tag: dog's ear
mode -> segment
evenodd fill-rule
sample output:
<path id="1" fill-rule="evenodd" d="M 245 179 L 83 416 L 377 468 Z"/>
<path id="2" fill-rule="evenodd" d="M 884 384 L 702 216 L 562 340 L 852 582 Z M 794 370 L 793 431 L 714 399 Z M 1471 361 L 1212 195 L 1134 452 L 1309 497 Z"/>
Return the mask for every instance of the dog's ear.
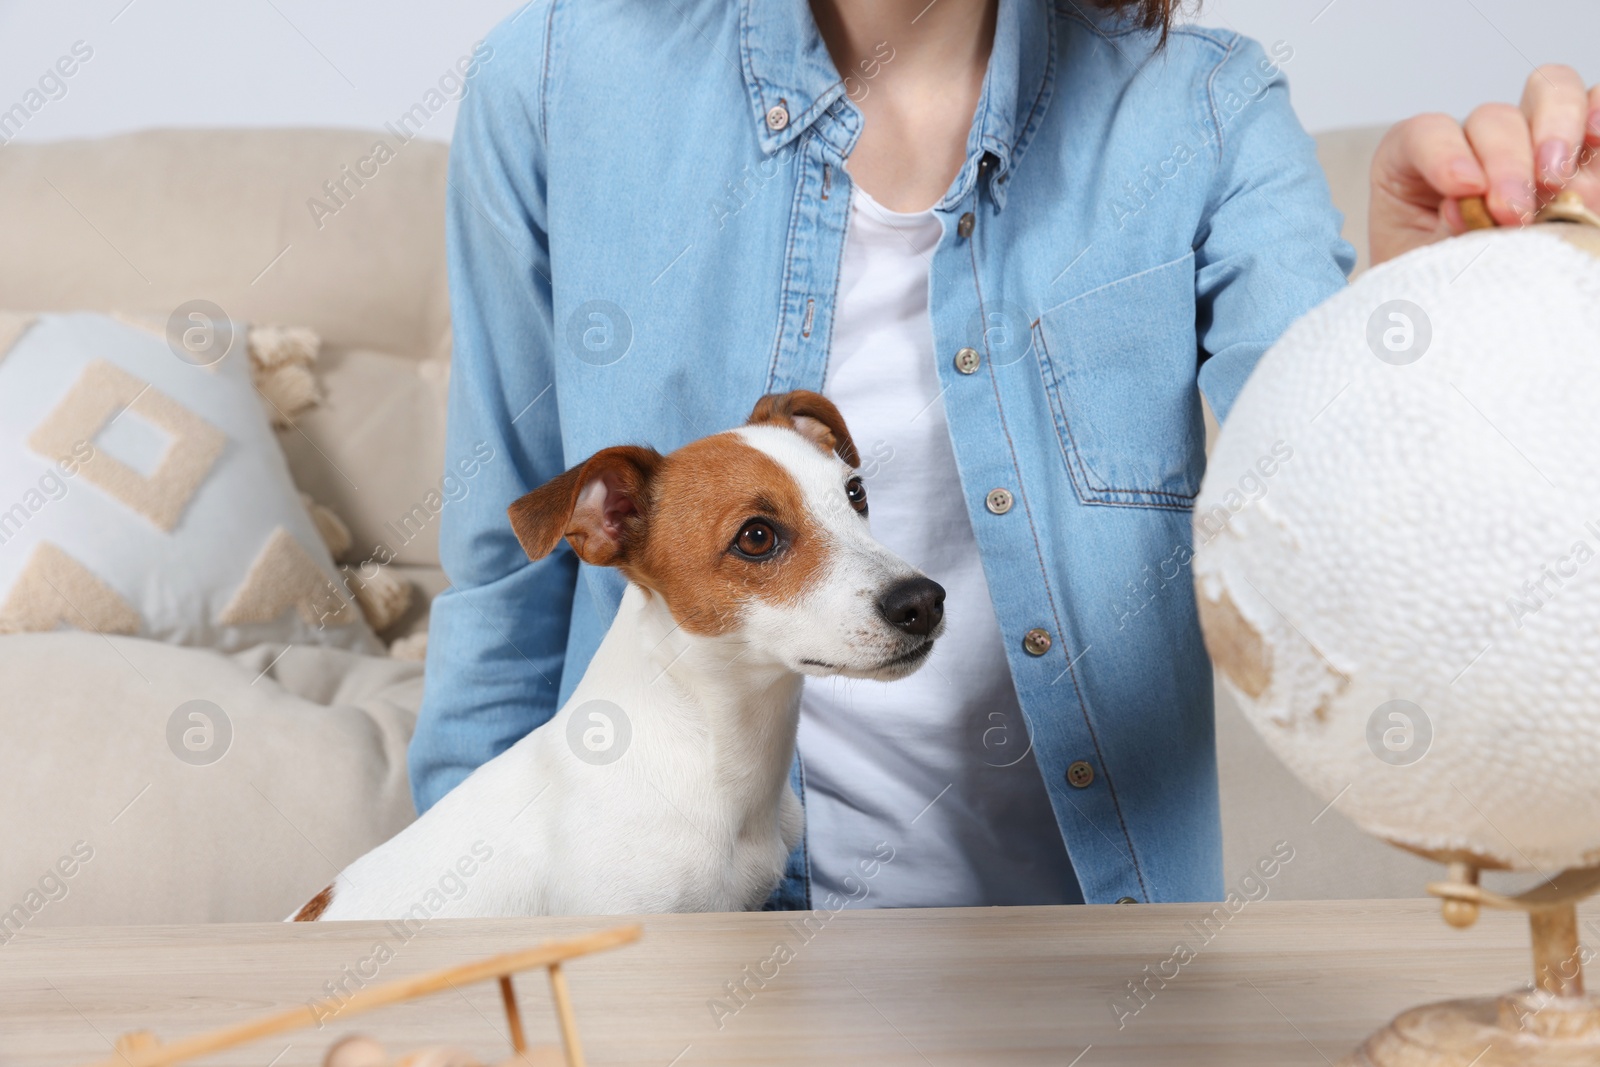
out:
<path id="1" fill-rule="evenodd" d="M 820 394 L 805 389 L 779 394 L 768 394 L 759 400 L 747 421 L 748 425 L 773 424 L 795 429 L 825 452 L 835 453 L 852 467 L 858 467 L 860 461 L 858 452 L 841 414 L 835 405 Z"/>
<path id="2" fill-rule="evenodd" d="M 662 458 L 655 450 L 636 446 L 616 446 L 600 452 L 517 500 L 507 509 L 513 531 L 530 559 L 538 560 L 552 552 L 564 535 L 580 559 L 595 566 L 611 566 L 622 562 L 630 545 L 642 536 L 649 495 L 649 484 Z"/>

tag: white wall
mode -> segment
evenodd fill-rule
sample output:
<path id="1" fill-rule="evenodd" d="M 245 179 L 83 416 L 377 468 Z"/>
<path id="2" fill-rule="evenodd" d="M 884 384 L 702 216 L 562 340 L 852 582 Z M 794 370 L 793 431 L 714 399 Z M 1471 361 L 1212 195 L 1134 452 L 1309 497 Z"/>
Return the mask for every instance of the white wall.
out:
<path id="1" fill-rule="evenodd" d="M 1476 104 L 1493 99 L 1516 102 L 1536 64 L 1563 63 L 1575 67 L 1590 85 L 1600 81 L 1600 2 L 1587 0 L 1206 0 L 1199 21 L 1229 27 L 1267 43 L 1284 39 L 1296 50 L 1286 68 L 1295 105 L 1303 123 L 1313 132 L 1352 125 L 1387 124 L 1420 111 L 1441 111 L 1463 118 Z"/>
<path id="2" fill-rule="evenodd" d="M 0 0 L 0 112 L 22 98 L 78 40 L 93 49 L 93 57 L 64 82 L 66 94 L 40 108 L 19 134 L 29 140 L 90 136 L 151 126 L 240 125 L 378 126 L 412 107 L 491 26 L 517 8 L 517 0 L 94 0 Z M 1600 80 L 1600 2 L 1586 0 L 1206 0 L 1201 21 L 1233 28 L 1267 42 L 1286 40 L 1296 51 L 1287 68 L 1300 117 L 1311 130 L 1390 121 L 1424 109 L 1463 114 L 1482 99 L 1516 99 L 1535 62 L 1572 63 L 1592 82 Z M 425 136 L 448 138 L 454 104 L 436 114 Z"/>
<path id="3" fill-rule="evenodd" d="M 21 139 L 33 140 L 91 136 L 155 126 L 303 125 L 378 128 L 418 103 L 489 29 L 520 6 L 520 0 L 131 0 L 0 0 L 0 112 L 12 106 L 80 39 L 93 49 L 93 56 L 66 82 L 67 94 L 41 108 L 21 131 Z M 447 141 L 456 109 L 453 101 L 433 117 L 423 135 Z"/>

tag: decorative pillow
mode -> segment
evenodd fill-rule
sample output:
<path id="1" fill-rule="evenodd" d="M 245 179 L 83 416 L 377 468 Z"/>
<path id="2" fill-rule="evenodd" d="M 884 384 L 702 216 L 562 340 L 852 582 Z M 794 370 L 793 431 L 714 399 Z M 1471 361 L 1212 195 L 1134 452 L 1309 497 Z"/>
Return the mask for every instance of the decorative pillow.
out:
<path id="1" fill-rule="evenodd" d="M 0 632 L 52 630 L 65 627 L 231 650 L 266 642 L 328 645 L 377 654 L 382 650 L 334 565 L 315 522 L 302 504 L 251 380 L 242 325 L 212 322 L 214 361 L 179 355 L 163 334 L 95 313 L 21 315 L 0 313 Z"/>

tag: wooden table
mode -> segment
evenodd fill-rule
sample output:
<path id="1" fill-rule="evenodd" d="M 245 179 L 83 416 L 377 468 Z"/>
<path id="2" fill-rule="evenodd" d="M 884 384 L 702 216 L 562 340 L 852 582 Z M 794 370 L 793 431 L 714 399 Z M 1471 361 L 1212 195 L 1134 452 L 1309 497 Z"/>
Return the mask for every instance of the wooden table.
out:
<path id="1" fill-rule="evenodd" d="M 637 945 L 575 961 L 567 971 L 590 1063 L 680 1067 L 708 1064 L 1028 1065 L 1199 1064 L 1325 1067 L 1404 1007 L 1432 999 L 1499 993 L 1529 980 L 1526 922 L 1519 916 L 1489 912 L 1467 932 L 1447 928 L 1433 901 L 1265 902 L 1249 903 L 1205 937 L 1201 905 L 816 912 L 806 933 L 795 914 L 651 916 Z M 0 1065 L 61 1067 L 105 1057 L 118 1033 L 143 1027 L 168 1040 L 322 997 L 341 983 L 347 990 L 610 925 L 606 919 L 433 921 L 406 943 L 384 923 L 351 923 L 28 930 L 0 948 Z M 485 1057 L 504 1058 L 506 1045 L 493 983 L 329 1024 L 327 1028 L 244 1048 L 206 1062 L 271 1067 L 317 1064 L 325 1047 L 343 1032 L 370 1032 L 398 1053 L 428 1043 L 453 1042 Z M 555 1041 L 556 1030 L 540 974 L 521 979 L 522 1009 L 532 1040 Z M 1127 999 L 1129 983 L 1149 976 L 1147 1002 Z M 1585 914 L 1585 941 L 1594 944 L 1600 913 Z M 1180 942 L 1196 953 L 1188 962 L 1168 963 Z"/>

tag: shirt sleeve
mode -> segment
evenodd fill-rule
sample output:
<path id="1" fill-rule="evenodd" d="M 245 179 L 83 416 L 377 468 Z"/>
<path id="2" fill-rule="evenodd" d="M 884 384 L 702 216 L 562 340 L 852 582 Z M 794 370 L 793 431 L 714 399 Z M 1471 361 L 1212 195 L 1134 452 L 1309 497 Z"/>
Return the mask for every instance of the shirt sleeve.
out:
<path id="1" fill-rule="evenodd" d="M 431 613 L 424 698 L 409 753 L 410 781 L 417 810 L 425 811 L 468 774 L 554 715 L 576 581 L 576 559 L 565 549 L 532 563 L 517 543 L 507 517 L 507 505 L 565 469 L 554 375 L 554 338 L 545 198 L 542 86 L 545 17 L 534 3 L 490 37 L 462 101 L 450 155 L 446 218 L 453 347 L 445 469 L 468 487 L 465 495 L 443 507 L 439 555 L 451 587 L 434 601 Z"/>
<path id="2" fill-rule="evenodd" d="M 1297 318 L 1343 288 L 1355 261 L 1354 249 L 1339 236 L 1343 216 L 1332 204 L 1328 184 L 1316 157 L 1314 141 L 1302 128 L 1292 108 L 1282 65 L 1294 55 L 1289 45 L 1278 43 L 1270 55 L 1252 40 L 1236 36 L 1205 82 L 1203 106 L 1210 110 L 1216 161 L 1214 182 L 1196 241 L 1197 326 L 1200 345 L 1199 383 L 1219 420 L 1224 420 L 1257 360 Z"/>

